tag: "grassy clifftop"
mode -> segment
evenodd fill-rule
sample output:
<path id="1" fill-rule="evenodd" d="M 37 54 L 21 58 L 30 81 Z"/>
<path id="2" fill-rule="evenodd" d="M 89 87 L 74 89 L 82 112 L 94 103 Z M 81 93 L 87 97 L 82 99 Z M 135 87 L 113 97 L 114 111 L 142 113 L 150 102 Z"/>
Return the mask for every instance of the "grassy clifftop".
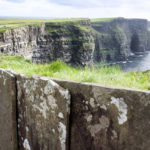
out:
<path id="1" fill-rule="evenodd" d="M 90 20 L 86 18 L 70 18 L 66 19 L 68 18 L 64 19 L 16 19 L 10 18 L 12 19 L 6 18 L 0 18 L 0 33 L 2 33 L 9 29 L 12 29 L 28 25 L 41 25 L 45 23 L 53 23 L 60 24 L 69 23 L 67 22 L 71 23 L 72 21 L 72 23 L 81 21 Z M 92 23 L 93 22 L 108 22 L 113 20 L 114 19 L 116 18 L 96 18 L 94 19 L 90 19 Z"/>
<path id="2" fill-rule="evenodd" d="M 109 67 L 105 66 L 100 68 L 90 67 L 81 68 L 79 67 L 72 67 L 60 61 L 58 61 L 51 63 L 43 65 L 37 64 L 33 64 L 29 61 L 28 60 L 24 60 L 22 57 L 16 56 L 0 55 L 1 57 L 0 64 L 0 68 L 9 69 L 17 73 L 24 74 L 28 76 L 46 76 L 50 77 L 63 79 L 77 81 L 86 82 L 99 83 L 105 85 L 110 85 L 118 87 L 132 88 L 135 89 L 150 90 L 150 71 L 141 72 L 141 71 L 132 72 L 124 73 L 121 71 L 119 67 Z"/>
<path id="3" fill-rule="evenodd" d="M 89 19 L 84 18 L 80 18 L 64 19 L 14 19 L 0 18 L 0 33 L 2 33 L 9 29 L 13 29 L 24 26 L 29 25 L 41 25 L 48 22 L 55 23 L 63 24 L 69 22 L 77 22 L 87 20 Z"/>
<path id="4" fill-rule="evenodd" d="M 91 22 L 107 22 L 111 21 L 115 19 L 119 19 L 117 18 L 95 18 L 91 19 Z"/>

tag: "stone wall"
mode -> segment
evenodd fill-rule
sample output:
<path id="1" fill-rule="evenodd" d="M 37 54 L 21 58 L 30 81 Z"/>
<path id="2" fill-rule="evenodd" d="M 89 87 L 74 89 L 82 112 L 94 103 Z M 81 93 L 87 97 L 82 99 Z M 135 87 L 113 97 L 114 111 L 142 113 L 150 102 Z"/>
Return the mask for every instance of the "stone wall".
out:
<path id="1" fill-rule="evenodd" d="M 20 75 L 16 75 L 6 71 L 0 69 L 0 150 L 18 150 L 16 149 L 23 150 L 68 150 L 68 131 L 70 108 L 70 96 L 69 91 L 62 88 L 56 83 L 49 79 L 43 77 L 39 78 L 28 78 L 24 76 Z"/>
<path id="2" fill-rule="evenodd" d="M 17 90 L 18 112 L 18 140 L 20 150 L 67 150 L 67 135 L 69 118 L 70 108 L 69 103 L 70 105 L 70 96 L 69 91 L 62 88 L 57 84 L 51 80 L 49 80 L 46 78 L 28 78 L 21 76 L 17 76 Z"/>
<path id="3" fill-rule="evenodd" d="M 94 84 L 82 83 L 74 82 L 70 81 L 54 80 L 56 82 L 61 86 L 70 90 L 71 96 L 71 104 L 70 127 L 70 150 L 148 150 L 150 145 L 150 128 L 149 124 L 150 108 L 150 92 L 145 92 L 127 89 L 116 88 L 110 87 L 106 87 Z"/>
<path id="4" fill-rule="evenodd" d="M 38 78 L 28 78 L 22 75 L 17 75 L 0 69 L 0 126 L 0 149 L 7 150 L 17 150 L 16 146 L 20 150 L 148 150 L 150 145 L 150 124 L 149 120 L 150 112 L 150 92 L 138 91 L 134 90 L 101 86 L 101 85 L 60 80 L 42 77 Z M 18 135 L 18 143 L 16 137 Z"/>

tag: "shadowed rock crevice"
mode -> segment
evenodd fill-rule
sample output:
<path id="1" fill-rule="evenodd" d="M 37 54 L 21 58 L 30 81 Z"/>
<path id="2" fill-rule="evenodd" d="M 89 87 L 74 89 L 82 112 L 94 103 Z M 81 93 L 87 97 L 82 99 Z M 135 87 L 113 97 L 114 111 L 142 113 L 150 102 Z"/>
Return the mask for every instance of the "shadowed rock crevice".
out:
<path id="1" fill-rule="evenodd" d="M 18 91 L 17 82 L 17 78 L 15 74 L 15 81 L 16 95 L 16 100 L 15 104 L 16 110 L 15 117 L 16 115 L 16 127 L 17 141 L 17 146 L 16 150 L 19 150 L 19 143 L 18 140 L 19 142 L 19 138 L 18 125 L 18 120 L 19 116 L 18 109 L 18 96 L 17 98 L 18 94 L 17 96 Z"/>
<path id="2" fill-rule="evenodd" d="M 140 50 L 139 43 L 140 45 L 139 41 L 140 43 L 138 35 L 135 33 L 134 33 L 131 38 L 131 42 L 130 47 L 132 52 L 136 52 L 140 51 Z"/>

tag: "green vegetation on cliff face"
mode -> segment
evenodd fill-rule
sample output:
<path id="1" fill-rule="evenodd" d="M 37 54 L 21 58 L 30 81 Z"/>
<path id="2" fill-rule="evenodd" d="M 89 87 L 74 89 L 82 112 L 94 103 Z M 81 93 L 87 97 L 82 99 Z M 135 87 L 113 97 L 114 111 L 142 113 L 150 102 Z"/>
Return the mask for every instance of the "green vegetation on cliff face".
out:
<path id="1" fill-rule="evenodd" d="M 20 74 L 24 74 L 28 76 L 46 76 L 54 78 L 58 78 L 63 79 L 76 81 L 87 82 L 99 83 L 105 85 L 110 85 L 120 87 L 133 88 L 135 89 L 150 90 L 150 71 L 141 72 L 141 71 L 132 72 L 124 73 L 121 71 L 119 67 L 103 67 L 99 68 L 91 67 L 79 68 L 72 67 L 60 61 L 58 61 L 48 64 L 43 65 L 37 64 L 33 64 L 29 61 L 28 60 L 24 60 L 22 57 L 16 56 L 0 55 L 1 57 L 0 64 L 0 68 L 9 69 L 15 72 Z"/>
<path id="2" fill-rule="evenodd" d="M 78 23 L 80 22 L 71 22 L 67 21 L 69 22 L 50 22 L 45 24 L 46 27 L 46 31 L 50 34 L 56 33 L 55 34 L 55 35 L 59 35 L 59 36 L 63 34 L 64 35 L 65 33 L 67 37 L 68 34 L 72 36 L 78 36 L 76 35 L 81 34 L 79 35 L 92 32 L 92 29 L 89 24 L 87 25 L 83 25 Z M 72 33 L 74 32 L 72 30 L 76 31 L 76 33 Z"/>

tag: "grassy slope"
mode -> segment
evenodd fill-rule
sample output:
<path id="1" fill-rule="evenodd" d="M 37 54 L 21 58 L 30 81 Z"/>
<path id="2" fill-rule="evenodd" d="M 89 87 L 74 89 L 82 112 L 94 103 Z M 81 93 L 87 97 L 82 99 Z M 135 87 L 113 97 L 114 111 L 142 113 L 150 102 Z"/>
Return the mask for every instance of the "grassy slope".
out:
<path id="1" fill-rule="evenodd" d="M 0 18 L 0 33 L 2 33 L 9 29 L 12 29 L 20 27 L 27 25 L 40 25 L 47 22 L 58 23 L 74 22 L 82 20 L 87 20 L 87 18 L 72 18 L 68 19 L 70 18 L 66 19 L 68 18 L 64 19 L 16 19 L 10 18 L 12 19 L 6 18 Z M 90 22 L 107 22 L 112 20 L 116 18 L 95 18 L 90 20 L 92 21 Z"/>
<path id="2" fill-rule="evenodd" d="M 11 56 L 3 55 L 1 54 L 0 68 L 9 69 L 17 73 L 24 74 L 28 76 L 48 76 L 50 77 L 63 79 L 77 81 L 88 82 L 99 83 L 105 85 L 111 85 L 119 87 L 125 87 L 129 88 L 146 90 L 150 90 L 150 73 L 149 71 L 145 72 L 140 72 L 142 71 L 124 73 L 121 71 L 119 67 L 111 67 L 93 68 L 95 67 L 89 68 L 90 67 L 82 68 L 75 68 L 68 65 L 60 61 L 57 61 L 49 64 L 41 65 L 37 64 L 33 64 L 29 61 L 25 60 L 21 57 L 17 56 Z"/>
<path id="3" fill-rule="evenodd" d="M 82 20 L 88 20 L 85 18 L 80 18 L 64 19 L 10 19 L 0 18 L 0 33 L 2 33 L 9 29 L 12 29 L 20 27 L 27 25 L 40 25 L 47 22 L 58 23 L 73 22 L 79 21 Z"/>
<path id="4" fill-rule="evenodd" d="M 107 22 L 111 21 L 115 19 L 118 19 L 116 18 L 95 18 L 91 19 L 91 22 Z"/>
<path id="5" fill-rule="evenodd" d="M 34 23 L 49 22 L 62 22 L 71 21 L 75 21 L 86 20 L 86 18 L 74 18 L 70 19 L 72 18 L 68 19 L 67 18 L 65 19 L 9 19 L 5 18 L 7 19 L 3 18 L 0 18 L 0 24 L 20 24 L 24 23 L 22 24 L 27 23 Z"/>

